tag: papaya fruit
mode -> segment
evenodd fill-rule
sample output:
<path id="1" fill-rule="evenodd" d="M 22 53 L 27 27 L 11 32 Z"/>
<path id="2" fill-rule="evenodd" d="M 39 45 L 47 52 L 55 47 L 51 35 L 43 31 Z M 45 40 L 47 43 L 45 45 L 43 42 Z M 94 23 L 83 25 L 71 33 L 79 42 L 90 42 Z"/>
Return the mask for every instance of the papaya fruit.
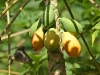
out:
<path id="1" fill-rule="evenodd" d="M 40 20 L 36 20 L 38 21 L 34 22 L 30 28 L 29 32 L 29 36 L 32 37 L 32 36 L 35 32 L 40 26 L 44 26 L 43 25 Z"/>
<path id="2" fill-rule="evenodd" d="M 51 28 L 45 33 L 44 44 L 48 51 L 49 50 L 51 51 L 57 49 L 59 46 L 60 38 L 58 33 L 56 29 L 55 28 Z"/>
<path id="3" fill-rule="evenodd" d="M 42 49 L 44 46 L 44 40 L 43 42 L 44 38 L 43 26 L 39 28 L 38 28 L 34 34 L 32 35 L 31 42 L 33 49 L 33 50 L 37 51 Z"/>
<path id="4" fill-rule="evenodd" d="M 78 34 L 83 32 L 82 25 L 78 22 L 76 20 L 70 19 L 63 17 L 64 18 L 60 18 L 59 20 L 61 24 L 63 29 L 67 32 L 69 32 L 74 35 L 80 35 Z"/>
<path id="5" fill-rule="evenodd" d="M 41 22 L 42 22 L 44 26 L 49 27 L 47 28 L 51 27 L 55 19 L 55 14 L 53 8 L 53 6 L 51 5 L 47 5 L 45 11 L 44 10 L 43 14 L 41 18 Z"/>
<path id="6" fill-rule="evenodd" d="M 79 56 L 81 52 L 81 46 L 79 42 L 76 37 L 71 34 L 72 33 L 67 32 L 63 32 L 62 35 L 62 44 L 63 48 L 69 56 L 75 58 Z"/>

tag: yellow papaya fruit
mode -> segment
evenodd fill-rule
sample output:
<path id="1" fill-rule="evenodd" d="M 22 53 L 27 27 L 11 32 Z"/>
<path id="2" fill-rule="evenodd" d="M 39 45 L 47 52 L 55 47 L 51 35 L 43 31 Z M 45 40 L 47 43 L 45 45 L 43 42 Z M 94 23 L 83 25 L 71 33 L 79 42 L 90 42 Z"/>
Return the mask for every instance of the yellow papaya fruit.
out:
<path id="1" fill-rule="evenodd" d="M 41 28 L 38 28 L 34 34 L 32 35 L 31 42 L 33 49 L 33 50 L 37 51 L 42 49 L 44 47 L 44 43 L 43 39 L 44 41 L 44 36 L 43 27 L 39 27 Z"/>
<path id="2" fill-rule="evenodd" d="M 71 57 L 75 58 L 79 56 L 81 52 L 81 46 L 79 42 L 76 37 L 71 34 L 68 32 L 63 32 L 62 35 L 62 45 L 67 54 Z"/>
<path id="3" fill-rule="evenodd" d="M 58 33 L 56 29 L 55 28 L 51 28 L 46 32 L 44 40 L 44 44 L 47 49 L 52 51 L 53 50 L 57 49 L 59 46 L 60 38 Z"/>

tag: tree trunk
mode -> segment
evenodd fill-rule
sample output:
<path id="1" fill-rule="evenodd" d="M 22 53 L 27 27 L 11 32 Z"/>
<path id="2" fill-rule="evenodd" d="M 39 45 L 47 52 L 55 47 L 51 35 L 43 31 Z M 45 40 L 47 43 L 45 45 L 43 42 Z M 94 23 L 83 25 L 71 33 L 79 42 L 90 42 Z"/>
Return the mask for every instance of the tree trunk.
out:
<path id="1" fill-rule="evenodd" d="M 60 47 L 59 49 L 57 49 L 53 51 L 48 51 L 48 62 L 49 74 L 47 75 L 66 75 L 65 65 L 65 61 L 63 57 L 63 55 L 60 51 Z"/>

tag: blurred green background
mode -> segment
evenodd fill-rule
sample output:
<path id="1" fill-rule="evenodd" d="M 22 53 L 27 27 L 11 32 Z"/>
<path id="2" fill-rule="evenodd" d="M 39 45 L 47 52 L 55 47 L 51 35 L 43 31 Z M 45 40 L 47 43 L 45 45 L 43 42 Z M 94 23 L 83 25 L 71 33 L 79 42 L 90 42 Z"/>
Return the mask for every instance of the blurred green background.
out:
<path id="1" fill-rule="evenodd" d="M 25 52 L 33 59 L 33 61 L 31 65 L 26 64 L 14 61 L 12 65 L 11 66 L 11 71 L 14 71 L 14 73 L 21 73 L 18 75 L 49 75 L 47 74 L 48 70 L 47 51 L 44 47 L 41 51 L 36 52 L 32 49 L 31 42 L 31 38 L 28 33 L 24 33 L 11 38 L 11 56 L 14 54 L 17 49 L 16 47 L 20 44 L 20 42 L 24 40 L 24 42 L 22 45 L 26 46 Z M 100 35 L 97 36 L 94 43 L 94 44 L 92 48 L 92 33 L 95 31 L 91 28 L 94 27 L 95 23 L 100 17 L 100 9 L 97 8 L 87 0 L 66 0 L 68 3 L 76 20 L 81 23 L 84 31 L 83 30 L 83 34 L 87 42 L 98 62 L 100 61 Z M 98 73 L 98 72 L 92 61 L 91 57 L 84 44 L 81 38 L 82 37 L 78 37 L 78 38 L 80 42 L 82 47 L 82 51 L 80 56 L 77 58 L 73 58 L 69 57 L 64 51 L 64 56 L 66 63 L 65 61 L 66 67 L 66 71 L 67 75 L 97 75 Z M 42 0 L 38 0 L 34 1 L 35 0 L 30 0 L 30 2 L 29 2 L 18 16 L 14 22 L 10 29 L 12 35 L 14 33 L 20 32 L 29 28 L 30 28 L 33 23 L 40 18 L 43 12 L 43 6 L 39 4 L 41 4 Z M 7 63 L 8 65 L 8 40 L 7 38 L 2 40 L 2 42 L 4 43 L 0 44 L 0 75 L 7 75 L 9 74 L 4 71 L 7 70 L 8 70 Z M 59 17 L 66 17 L 71 18 L 69 13 L 63 1 L 64 0 L 58 0 L 58 3 Z M 19 8 L 25 0 L 20 0 L 9 10 L 10 12 L 10 19 L 12 19 L 17 12 Z M 6 14 L 1 18 L 0 19 L 0 33 L 5 29 L 7 25 L 7 21 Z M 5 8 L 5 1 L 7 0 L 1 0 L 0 3 L 0 14 Z M 99 0 L 95 0 L 96 3 L 99 3 L 98 5 L 100 5 L 100 2 Z M 3 36 L 7 36 L 8 33 L 7 33 Z M 10 0 L 12 1 L 8 4 L 12 3 L 13 0 Z M 15 75 L 13 74 L 12 74 L 10 75 Z"/>

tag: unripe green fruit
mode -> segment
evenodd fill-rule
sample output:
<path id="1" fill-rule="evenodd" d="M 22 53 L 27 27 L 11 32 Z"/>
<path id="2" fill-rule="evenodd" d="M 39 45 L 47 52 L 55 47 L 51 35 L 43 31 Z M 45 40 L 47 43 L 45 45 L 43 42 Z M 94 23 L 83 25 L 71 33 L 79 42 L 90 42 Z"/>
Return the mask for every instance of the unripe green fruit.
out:
<path id="1" fill-rule="evenodd" d="M 73 34 L 74 35 L 76 35 L 82 32 L 83 32 L 83 30 L 81 24 L 75 20 L 70 19 L 66 18 L 60 18 L 60 22 L 62 25 L 64 30 L 69 32 Z"/>
<path id="2" fill-rule="evenodd" d="M 56 29 L 52 28 L 51 28 L 46 32 L 44 40 L 44 44 L 47 49 L 51 51 L 57 49 L 59 46 L 60 38 L 58 33 Z"/>
<path id="3" fill-rule="evenodd" d="M 48 27 L 52 26 L 53 23 L 55 19 L 55 15 L 52 5 L 48 5 L 47 7 L 46 5 L 46 8 L 41 18 L 41 23 L 42 21 L 43 25 Z"/>
<path id="4" fill-rule="evenodd" d="M 63 32 L 62 35 L 62 45 L 67 54 L 71 57 L 75 58 L 79 56 L 81 52 L 81 46 L 79 42 L 76 37 L 71 34 L 68 32 Z"/>

